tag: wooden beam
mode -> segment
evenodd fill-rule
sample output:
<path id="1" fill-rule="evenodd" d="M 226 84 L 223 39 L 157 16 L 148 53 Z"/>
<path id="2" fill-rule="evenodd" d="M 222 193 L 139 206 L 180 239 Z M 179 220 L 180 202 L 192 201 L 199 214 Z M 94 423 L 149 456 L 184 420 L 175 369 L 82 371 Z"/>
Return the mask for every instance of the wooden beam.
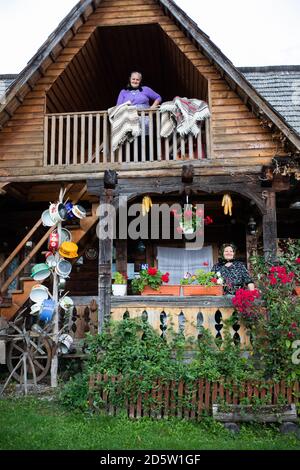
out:
<path id="1" fill-rule="evenodd" d="M 263 191 L 263 195 L 265 206 L 265 212 L 263 215 L 263 219 L 262 223 L 263 227 L 263 239 L 264 255 L 266 260 L 271 262 L 276 259 L 277 247 L 277 230 L 276 207 L 276 193 L 272 191 Z"/>
<path id="2" fill-rule="evenodd" d="M 104 216 L 99 216 L 99 231 L 98 235 L 99 239 L 99 254 L 98 277 L 98 303 L 99 307 L 98 314 L 98 333 L 101 333 L 106 322 L 108 322 L 110 318 L 111 306 L 111 292 L 112 248 L 112 234 L 107 234 L 107 237 L 103 239 L 100 234 L 108 230 L 105 227 L 106 225 Z M 102 193 L 100 197 L 100 204 L 113 204 L 113 197 L 114 189 L 105 189 L 104 194 Z"/>

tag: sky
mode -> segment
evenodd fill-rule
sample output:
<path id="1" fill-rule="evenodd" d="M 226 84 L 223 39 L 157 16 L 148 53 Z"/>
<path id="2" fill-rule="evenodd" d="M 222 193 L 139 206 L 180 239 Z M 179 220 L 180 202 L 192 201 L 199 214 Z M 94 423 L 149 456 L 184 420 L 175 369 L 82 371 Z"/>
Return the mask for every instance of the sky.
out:
<path id="1" fill-rule="evenodd" d="M 291 65 L 300 64 L 300 36 L 299 32 L 300 12 L 300 0 L 252 0 L 248 1 L 234 0 L 177 0 L 176 2 L 198 25 L 236 66 Z M 76 4 L 76 0 L 0 0 L 0 74 L 19 73 L 60 22 Z"/>

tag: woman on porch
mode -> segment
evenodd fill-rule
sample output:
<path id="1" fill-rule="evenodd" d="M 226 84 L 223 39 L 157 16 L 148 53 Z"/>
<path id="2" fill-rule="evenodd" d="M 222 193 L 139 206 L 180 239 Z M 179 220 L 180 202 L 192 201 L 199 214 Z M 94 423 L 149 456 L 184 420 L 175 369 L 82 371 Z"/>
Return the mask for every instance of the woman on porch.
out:
<path id="1" fill-rule="evenodd" d="M 160 104 L 162 100 L 161 96 L 149 87 L 142 85 L 142 73 L 135 71 L 130 74 L 129 81 L 126 88 L 121 90 L 118 97 L 117 104 L 118 105 L 128 102 L 133 105 L 140 109 L 155 109 Z"/>
<path id="2" fill-rule="evenodd" d="M 255 287 L 252 279 L 244 263 L 234 259 L 236 252 L 236 247 L 232 244 L 224 244 L 222 247 L 222 256 L 223 260 L 215 264 L 212 268 L 212 272 L 220 272 L 221 276 L 224 280 L 224 290 L 225 294 L 230 295 L 234 295 L 236 291 L 240 288 L 247 286 L 249 290 L 254 290 Z"/>

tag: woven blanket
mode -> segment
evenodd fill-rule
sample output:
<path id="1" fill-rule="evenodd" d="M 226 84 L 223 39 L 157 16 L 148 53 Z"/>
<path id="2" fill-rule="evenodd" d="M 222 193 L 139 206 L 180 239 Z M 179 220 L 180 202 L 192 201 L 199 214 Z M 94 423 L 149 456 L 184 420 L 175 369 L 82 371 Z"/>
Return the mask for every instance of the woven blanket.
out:
<path id="1" fill-rule="evenodd" d="M 130 102 L 127 102 L 108 109 L 108 114 L 111 125 L 111 134 L 112 150 L 114 151 L 121 145 L 126 141 L 131 142 L 138 136 L 141 134 L 140 120 L 138 115 L 137 108 L 128 104 Z"/>
<path id="2" fill-rule="evenodd" d="M 196 99 L 192 99 L 177 97 L 175 97 L 173 101 L 164 102 L 160 107 L 161 117 L 161 130 L 160 135 L 165 138 L 169 137 L 175 129 L 182 136 L 189 134 L 193 134 L 195 137 L 198 135 L 200 128 L 199 122 L 210 117 L 210 114 L 208 106 L 206 102 Z"/>

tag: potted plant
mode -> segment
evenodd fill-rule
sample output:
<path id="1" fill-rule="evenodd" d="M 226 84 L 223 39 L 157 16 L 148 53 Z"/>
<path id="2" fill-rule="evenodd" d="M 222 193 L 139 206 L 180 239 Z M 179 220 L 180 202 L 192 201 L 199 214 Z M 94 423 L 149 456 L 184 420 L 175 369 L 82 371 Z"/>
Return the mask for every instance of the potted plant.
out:
<path id="1" fill-rule="evenodd" d="M 173 210 L 172 212 L 174 216 L 178 223 L 177 231 L 186 234 L 191 234 L 203 230 L 203 226 L 213 223 L 212 218 L 208 216 L 204 218 L 204 212 L 202 208 L 197 208 L 197 206 L 190 204 L 186 204 L 181 211 Z"/>
<path id="2" fill-rule="evenodd" d="M 132 289 L 134 293 L 141 293 L 141 295 L 180 295 L 180 285 L 162 285 L 169 282 L 169 273 L 164 274 L 155 267 L 151 267 L 147 269 L 141 270 L 138 277 L 132 280 Z"/>
<path id="3" fill-rule="evenodd" d="M 127 292 L 127 275 L 125 275 L 119 272 L 114 272 L 113 275 L 114 284 L 112 284 L 112 292 L 114 296 L 125 296 Z"/>
<path id="4" fill-rule="evenodd" d="M 194 274 L 186 273 L 184 277 L 180 282 L 183 287 L 183 294 L 186 296 L 199 295 L 215 296 L 219 296 L 223 295 L 223 280 L 221 277 L 220 273 L 208 272 L 199 269 Z"/>

